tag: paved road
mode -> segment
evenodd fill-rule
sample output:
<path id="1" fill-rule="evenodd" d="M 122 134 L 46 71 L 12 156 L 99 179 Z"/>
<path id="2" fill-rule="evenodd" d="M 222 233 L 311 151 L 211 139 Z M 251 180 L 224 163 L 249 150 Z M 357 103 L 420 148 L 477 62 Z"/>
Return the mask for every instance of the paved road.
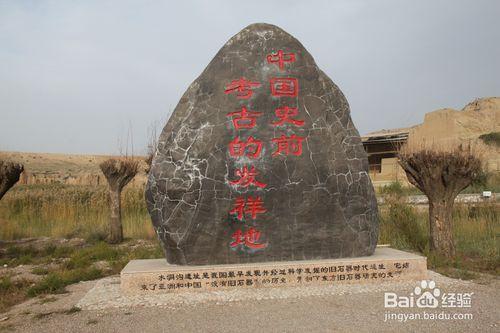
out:
<path id="1" fill-rule="evenodd" d="M 39 299 L 35 299 L 16 307 L 7 314 L 0 315 L 0 318 L 10 316 L 7 320 L 0 322 L 0 327 L 18 332 L 216 332 L 403 332 L 500 332 L 500 283 L 498 279 L 489 279 L 482 284 L 450 279 L 432 273 L 431 277 L 443 292 L 474 292 L 472 307 L 467 309 L 438 309 L 431 312 L 460 313 L 472 313 L 473 320 L 412 320 L 405 322 L 394 320 L 384 321 L 386 310 L 383 305 L 384 292 L 393 287 L 375 286 L 371 292 L 360 292 L 357 286 L 342 287 L 337 294 L 321 295 L 296 298 L 288 297 L 281 299 L 249 300 L 182 304 L 166 307 L 128 307 L 98 310 L 84 310 L 73 313 L 63 313 L 73 306 L 94 286 L 96 282 L 86 282 L 71 286 L 69 294 L 57 296 L 57 301 L 44 303 Z M 423 314 L 423 310 L 407 310 L 403 313 L 417 312 Z M 397 293 L 408 294 L 413 290 L 401 290 Z"/>

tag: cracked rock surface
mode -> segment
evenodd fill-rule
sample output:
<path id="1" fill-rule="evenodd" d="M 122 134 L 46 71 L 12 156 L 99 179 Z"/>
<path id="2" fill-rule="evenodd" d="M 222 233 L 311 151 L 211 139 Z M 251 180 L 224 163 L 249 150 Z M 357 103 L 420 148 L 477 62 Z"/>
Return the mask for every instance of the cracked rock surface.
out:
<path id="1" fill-rule="evenodd" d="M 318 67 L 312 57 L 299 41 L 278 27 L 267 24 L 253 24 L 244 29 L 226 43 L 203 72 L 190 86 L 182 97 L 161 134 L 147 184 L 146 199 L 156 232 L 165 250 L 168 263 L 181 265 L 246 263 L 255 262 L 336 258 L 371 255 L 376 247 L 378 232 L 377 202 L 368 173 L 368 162 L 359 134 L 351 120 L 348 102 L 341 91 Z M 258 158 L 230 156 L 229 143 L 238 135 L 243 141 L 251 136 L 263 142 L 262 150 Z M 266 212 L 258 214 L 254 220 L 248 214 L 240 221 L 230 212 L 235 206 L 236 198 L 261 197 Z M 287 77 L 297 78 L 299 84 L 298 97 L 273 97 L 270 91 L 270 78 Z M 277 144 L 271 140 L 283 136 L 297 135 L 303 138 L 301 155 L 280 153 L 273 155 L 277 150 Z M 252 95 L 246 99 L 225 93 L 227 84 L 242 77 L 262 85 L 252 88 Z M 260 113 L 253 128 L 236 129 L 228 113 L 240 111 L 242 107 Z M 258 173 L 256 177 L 266 187 L 230 185 L 236 178 L 236 171 L 245 166 L 254 166 Z M 243 246 L 231 246 L 236 230 L 245 231 L 252 227 L 260 232 L 260 237 L 250 239 L 266 246 L 259 249 Z M 278 126 L 271 125 L 276 121 L 275 109 L 286 106 L 298 108 L 298 115 L 293 118 L 305 121 L 301 127 L 288 122 Z M 282 69 L 275 63 L 268 63 L 266 56 L 279 50 L 296 54 L 295 62 L 285 63 Z"/>

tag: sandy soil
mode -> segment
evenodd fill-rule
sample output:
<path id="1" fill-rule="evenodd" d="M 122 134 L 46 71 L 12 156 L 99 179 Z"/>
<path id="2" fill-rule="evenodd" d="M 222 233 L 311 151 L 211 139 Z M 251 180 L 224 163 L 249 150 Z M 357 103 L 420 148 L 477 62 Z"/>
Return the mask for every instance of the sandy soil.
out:
<path id="1" fill-rule="evenodd" d="M 443 292 L 474 292 L 472 308 L 431 310 L 436 312 L 457 313 L 472 313 L 473 320 L 418 320 L 403 322 L 392 320 L 384 322 L 387 311 L 383 305 L 384 292 L 394 288 L 393 284 L 373 286 L 373 290 L 361 292 L 359 286 L 342 287 L 337 294 L 253 300 L 218 301 L 198 303 L 176 304 L 167 307 L 163 306 L 149 307 L 142 306 L 111 308 L 99 310 L 78 310 L 73 307 L 96 285 L 96 281 L 79 283 L 68 288 L 70 292 L 62 295 L 48 296 L 44 299 L 36 298 L 12 308 L 9 312 L 0 315 L 0 330 L 19 332 L 226 332 L 404 332 L 500 332 L 500 281 L 494 277 L 472 282 L 450 279 L 431 272 L 431 277 Z M 391 310 L 395 312 L 407 313 L 412 312 L 423 313 L 423 309 Z M 412 292 L 402 285 L 399 292 L 404 295 Z"/>

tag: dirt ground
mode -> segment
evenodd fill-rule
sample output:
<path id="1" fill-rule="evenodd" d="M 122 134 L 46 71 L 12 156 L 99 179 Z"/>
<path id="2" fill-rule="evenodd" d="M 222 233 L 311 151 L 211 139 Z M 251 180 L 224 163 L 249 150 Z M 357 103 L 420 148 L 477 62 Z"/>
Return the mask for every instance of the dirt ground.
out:
<path id="1" fill-rule="evenodd" d="M 471 308 L 435 308 L 431 312 L 460 313 L 470 313 L 474 317 L 469 320 L 409 320 L 405 322 L 384 319 L 387 312 L 414 313 L 423 314 L 425 309 L 384 309 L 384 292 L 392 288 L 381 286 L 374 286 L 373 291 L 359 292 L 357 286 L 342 287 L 342 291 L 334 295 L 322 295 L 294 298 L 270 299 L 184 304 L 176 304 L 166 307 L 149 307 L 139 306 L 131 307 L 109 308 L 102 310 L 81 310 L 74 306 L 96 285 L 96 281 L 78 283 L 67 288 L 69 293 L 32 299 L 16 306 L 6 313 L 0 314 L 0 331 L 29 332 L 239 332 L 402 332 L 500 332 L 500 280 L 493 277 L 484 278 L 473 282 L 450 279 L 431 272 L 431 276 L 442 291 L 474 292 Z M 398 295 L 408 295 L 412 290 L 398 291 Z"/>

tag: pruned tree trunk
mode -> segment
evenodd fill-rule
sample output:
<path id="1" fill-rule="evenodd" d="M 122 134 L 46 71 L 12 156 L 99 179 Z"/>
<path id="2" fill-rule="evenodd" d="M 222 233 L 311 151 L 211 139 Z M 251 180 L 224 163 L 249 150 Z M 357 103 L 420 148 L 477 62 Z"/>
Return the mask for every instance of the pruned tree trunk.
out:
<path id="1" fill-rule="evenodd" d="M 115 244 L 123 241 L 123 229 L 121 219 L 121 193 L 123 189 L 134 177 L 137 174 L 139 165 L 137 161 L 128 158 L 120 159 L 113 159 L 113 158 L 105 161 L 100 164 L 101 169 L 106 178 L 109 185 L 110 211 L 111 212 L 110 216 L 108 242 Z"/>
<path id="2" fill-rule="evenodd" d="M 407 146 L 402 148 L 399 155 L 399 163 L 406 173 L 409 182 L 418 188 L 429 198 L 429 228 L 430 250 L 449 258 L 455 256 L 455 248 L 453 238 L 453 230 L 452 213 L 455 198 L 461 191 L 471 184 L 481 171 L 481 161 L 470 146 L 460 145 L 454 148 L 442 149 L 434 147 L 424 147 L 416 148 Z"/>
<path id="3" fill-rule="evenodd" d="M 429 217 L 430 239 L 430 250 L 437 252 L 447 257 L 451 257 L 455 255 L 455 248 L 453 238 L 453 227 L 452 218 L 453 202 L 451 203 L 445 201 L 439 202 L 433 202 L 429 201 Z"/>
<path id="4" fill-rule="evenodd" d="M 10 188 L 11 188 L 19 181 L 21 173 L 24 171 L 23 165 L 10 162 L 0 161 L 0 201 Z"/>
<path id="5" fill-rule="evenodd" d="M 115 189 L 109 188 L 110 208 L 111 213 L 110 220 L 110 225 L 109 236 L 108 238 L 109 242 L 114 244 L 119 243 L 123 241 L 123 229 L 121 221 L 121 189 Z"/>

